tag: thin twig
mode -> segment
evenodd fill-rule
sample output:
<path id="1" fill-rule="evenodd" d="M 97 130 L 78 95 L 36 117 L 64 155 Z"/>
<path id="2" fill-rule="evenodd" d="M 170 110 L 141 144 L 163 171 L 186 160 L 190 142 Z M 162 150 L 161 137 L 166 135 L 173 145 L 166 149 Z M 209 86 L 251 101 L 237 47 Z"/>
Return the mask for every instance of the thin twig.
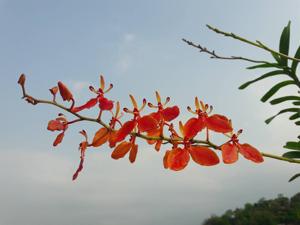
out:
<path id="1" fill-rule="evenodd" d="M 100 120 L 97 119 L 84 116 L 81 115 L 72 111 L 71 109 L 64 106 L 56 102 L 47 100 L 39 99 L 33 97 L 29 95 L 25 92 L 24 96 L 25 100 L 26 100 L 30 103 L 34 105 L 41 104 L 48 104 L 53 105 L 66 111 L 72 114 L 82 121 L 89 121 L 98 123 L 108 129 L 110 129 L 109 126 Z"/>
<path id="2" fill-rule="evenodd" d="M 212 56 L 210 58 L 216 59 L 233 60 L 241 60 L 256 63 L 268 63 L 265 61 L 255 60 L 248 58 L 237 56 L 232 56 L 228 57 L 224 56 L 219 56 L 221 55 L 216 54 L 215 50 L 210 50 L 205 47 L 200 45 L 201 44 L 195 44 L 194 42 L 184 39 L 181 40 L 183 41 L 189 45 L 198 49 L 199 49 L 200 52 L 203 52 L 208 54 Z"/>

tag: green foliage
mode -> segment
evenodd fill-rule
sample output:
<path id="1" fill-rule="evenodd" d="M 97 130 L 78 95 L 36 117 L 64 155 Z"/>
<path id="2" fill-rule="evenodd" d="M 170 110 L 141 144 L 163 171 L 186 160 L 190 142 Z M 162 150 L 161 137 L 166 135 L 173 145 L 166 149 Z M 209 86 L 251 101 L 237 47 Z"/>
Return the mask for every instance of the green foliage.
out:
<path id="1" fill-rule="evenodd" d="M 290 33 L 290 20 L 288 24 L 284 29 L 283 29 L 280 40 L 279 48 L 279 52 L 284 54 L 287 55 L 288 55 L 289 51 Z M 287 62 L 288 62 L 287 58 L 280 56 L 280 65 L 285 66 L 287 66 Z"/>
<path id="2" fill-rule="evenodd" d="M 268 124 L 279 115 L 287 113 L 293 113 L 289 116 L 289 120 L 294 121 L 295 126 L 300 126 L 300 93 L 299 91 L 293 95 L 277 97 L 278 98 L 271 99 L 278 91 L 287 87 L 291 85 L 296 86 L 300 91 L 300 83 L 299 79 L 297 75 L 297 68 L 299 61 L 295 60 L 289 59 L 287 57 L 289 53 L 290 39 L 290 21 L 287 26 L 282 31 L 279 43 L 279 52 L 271 51 L 272 55 L 276 62 L 266 62 L 262 63 L 260 62 L 253 66 L 246 68 L 249 69 L 271 69 L 271 71 L 264 74 L 255 79 L 249 81 L 240 86 L 239 89 L 244 89 L 250 85 L 264 79 L 284 75 L 286 75 L 288 79 L 277 83 L 262 96 L 261 101 L 266 102 L 270 100 L 270 105 L 278 105 L 283 103 L 287 103 L 291 102 L 294 107 L 287 107 L 281 110 L 276 114 L 264 121 Z M 300 142 L 296 141 L 287 142 L 284 148 L 295 150 L 300 150 Z M 288 152 L 283 154 L 284 157 L 293 158 L 299 158 L 300 152 Z M 299 46 L 296 52 L 294 58 L 300 59 L 300 48 Z M 300 176 L 294 176 L 290 181 L 295 179 Z"/>
<path id="3" fill-rule="evenodd" d="M 299 100 L 300 102 L 300 96 L 285 96 L 283 97 L 277 98 L 272 100 L 271 102 L 270 100 L 270 104 L 274 105 L 277 104 L 287 101 L 294 100 Z"/>
<path id="4" fill-rule="evenodd" d="M 203 225 L 275 225 L 282 224 L 295 225 L 299 225 L 300 217 L 300 192 L 289 199 L 279 194 L 275 200 L 269 200 L 261 199 L 256 203 L 252 204 L 248 203 L 244 205 L 244 208 L 240 209 L 238 208 L 234 210 L 227 210 L 223 215 L 219 216 L 214 215 L 204 221 Z"/>
<path id="5" fill-rule="evenodd" d="M 286 108 L 288 109 L 284 109 L 280 111 L 275 115 L 271 117 L 264 121 L 267 123 L 268 124 L 276 117 L 281 114 L 291 112 L 299 112 L 299 109 L 297 108 Z"/>
<path id="6" fill-rule="evenodd" d="M 291 152 L 287 152 L 283 154 L 283 157 L 290 158 L 300 158 L 300 151 L 289 151 Z"/>
<path id="7" fill-rule="evenodd" d="M 239 89 L 244 89 L 250 85 L 256 82 L 264 79 L 270 77 L 277 75 L 287 74 L 282 70 L 276 70 L 274 71 L 269 72 L 265 74 L 264 74 L 261 76 L 253 80 L 247 82 L 240 86 Z M 259 68 L 261 67 L 256 67 Z"/>
<path id="8" fill-rule="evenodd" d="M 285 148 L 295 150 L 299 150 L 300 152 L 300 142 L 287 142 L 285 146 L 283 147 Z"/>
<path id="9" fill-rule="evenodd" d="M 279 90 L 284 87 L 288 85 L 292 85 L 296 84 L 295 81 L 291 80 L 286 80 L 288 81 L 285 81 L 278 83 L 269 90 L 261 99 L 262 102 L 266 102 L 268 100 Z"/>
<path id="10" fill-rule="evenodd" d="M 297 61 L 293 61 L 292 64 L 291 68 L 294 73 L 296 73 L 296 70 L 299 62 Z M 294 57 L 295 58 L 300 58 L 300 46 L 299 46 Z"/>

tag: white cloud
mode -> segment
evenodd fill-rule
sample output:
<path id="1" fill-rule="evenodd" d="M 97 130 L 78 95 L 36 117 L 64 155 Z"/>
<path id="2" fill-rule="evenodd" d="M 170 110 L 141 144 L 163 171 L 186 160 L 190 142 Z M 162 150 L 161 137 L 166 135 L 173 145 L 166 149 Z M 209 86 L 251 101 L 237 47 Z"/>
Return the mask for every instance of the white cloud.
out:
<path id="1" fill-rule="evenodd" d="M 286 186 L 288 177 L 298 170 L 295 165 L 268 160 L 263 164 L 257 165 L 241 158 L 239 162 L 233 165 L 220 165 L 213 167 L 200 167 L 191 161 L 189 166 L 183 171 L 175 172 L 163 169 L 162 163 L 163 151 L 158 153 L 151 148 L 141 145 L 139 151 L 136 163 L 130 164 L 127 157 L 116 161 L 110 158 L 110 150 L 104 147 L 88 152 L 84 170 L 75 183 L 71 181 L 72 174 L 76 168 L 78 160 L 78 151 L 63 153 L 69 149 L 60 148 L 59 152 L 55 151 L 30 150 L 22 149 L 11 151 L 7 148 L 0 159 L 0 165 L 5 169 L 0 170 L 1 184 L 0 222 L 7 225 L 24 224 L 37 225 L 43 220 L 43 224 L 72 224 L 76 225 L 85 224 L 154 224 L 196 224 L 213 212 L 220 213 L 226 209 L 242 205 L 248 201 L 254 202 L 262 197 L 271 197 L 281 192 L 291 194 L 297 192 L 297 185 L 290 185 L 287 190 Z M 181 210 L 185 208 L 189 209 L 183 218 Z M 268 182 L 264 181 L 268 176 Z M 17 217 L 12 216 L 14 213 Z"/>
<path id="2" fill-rule="evenodd" d="M 89 89 L 90 84 L 91 86 L 91 82 L 79 80 L 69 80 L 67 83 L 67 84 L 74 96 L 76 101 L 76 105 L 79 104 L 83 103 L 92 96 L 94 95 Z"/>
<path id="3" fill-rule="evenodd" d="M 136 38 L 135 34 L 131 33 L 126 33 L 123 38 L 124 42 L 126 43 L 133 42 Z"/>
<path id="4" fill-rule="evenodd" d="M 131 67 L 132 63 L 132 57 L 129 55 L 124 55 L 120 56 L 120 57 L 117 63 L 117 67 L 120 72 L 127 72 L 130 67 Z"/>
<path id="5" fill-rule="evenodd" d="M 88 92 L 89 89 L 88 88 L 90 85 L 91 84 L 87 81 L 82 81 L 74 80 L 69 82 L 70 83 L 70 87 L 73 93 L 79 95 L 84 91 Z"/>
<path id="6" fill-rule="evenodd" d="M 122 73 L 126 73 L 131 67 L 133 65 L 134 59 L 136 56 L 136 48 L 134 44 L 132 44 L 136 39 L 136 35 L 132 33 L 127 33 L 125 34 L 124 34 L 121 40 L 119 48 L 119 55 L 116 64 L 117 69 Z"/>

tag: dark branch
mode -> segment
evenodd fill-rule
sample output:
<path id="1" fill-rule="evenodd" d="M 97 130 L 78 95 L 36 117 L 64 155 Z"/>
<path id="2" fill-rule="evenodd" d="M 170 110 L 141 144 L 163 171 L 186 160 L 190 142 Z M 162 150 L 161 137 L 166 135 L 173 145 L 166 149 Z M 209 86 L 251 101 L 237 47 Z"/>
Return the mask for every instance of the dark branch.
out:
<path id="1" fill-rule="evenodd" d="M 206 47 L 199 45 L 201 44 L 196 44 L 191 41 L 184 39 L 181 40 L 183 41 L 189 45 L 198 49 L 199 49 L 200 52 L 202 52 L 206 53 L 212 57 L 209 57 L 215 59 L 232 60 L 241 60 L 256 63 L 268 63 L 265 61 L 255 60 L 243 57 L 237 56 L 224 57 L 224 56 L 217 55 L 215 51 L 213 49 L 212 51 L 207 49 Z"/>

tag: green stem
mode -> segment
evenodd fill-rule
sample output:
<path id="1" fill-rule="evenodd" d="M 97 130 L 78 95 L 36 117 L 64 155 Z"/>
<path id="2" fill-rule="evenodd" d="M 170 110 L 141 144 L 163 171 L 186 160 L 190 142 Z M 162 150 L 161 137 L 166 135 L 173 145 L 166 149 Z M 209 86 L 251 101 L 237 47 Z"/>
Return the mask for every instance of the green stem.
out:
<path id="1" fill-rule="evenodd" d="M 271 53 L 273 53 L 279 55 L 283 57 L 291 60 L 300 62 L 300 59 L 292 57 L 289 56 L 282 53 L 276 51 L 270 48 L 261 42 L 257 40 L 256 42 L 251 41 L 235 34 L 233 33 L 223 32 L 225 31 L 220 30 L 209 25 L 206 25 L 208 28 L 216 33 L 221 34 L 227 37 L 231 37 L 232 38 L 240 41 L 251 45 L 265 50 Z"/>
<path id="2" fill-rule="evenodd" d="M 263 152 L 260 153 L 265 157 L 271 158 L 279 160 L 288 162 L 292 163 L 296 163 L 300 164 L 300 160 L 293 159 L 284 157 L 271 154 Z"/>

